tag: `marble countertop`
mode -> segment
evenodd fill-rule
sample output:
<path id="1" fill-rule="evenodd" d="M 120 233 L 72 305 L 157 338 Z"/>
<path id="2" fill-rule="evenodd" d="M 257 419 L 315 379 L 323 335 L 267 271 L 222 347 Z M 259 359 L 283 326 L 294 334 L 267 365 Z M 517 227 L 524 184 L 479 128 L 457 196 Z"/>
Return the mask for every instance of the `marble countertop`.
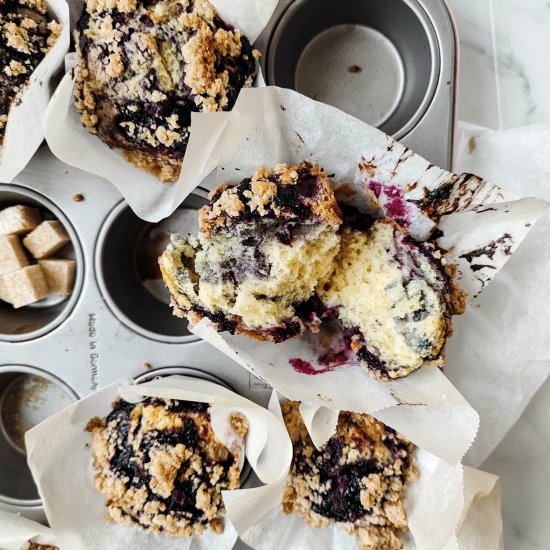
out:
<path id="1" fill-rule="evenodd" d="M 459 84 L 457 98 L 457 116 L 459 120 L 497 130 L 508 129 L 540 122 L 550 123 L 550 77 L 548 56 L 550 51 L 550 1 L 543 0 L 447 0 L 455 18 L 460 41 Z M 550 379 L 538 392 L 520 419 L 488 459 L 480 467 L 501 477 L 503 488 L 504 543 L 507 550 L 546 550 L 550 545 L 550 523 L 547 518 L 550 507 L 550 468 L 544 446 L 550 439 Z"/>

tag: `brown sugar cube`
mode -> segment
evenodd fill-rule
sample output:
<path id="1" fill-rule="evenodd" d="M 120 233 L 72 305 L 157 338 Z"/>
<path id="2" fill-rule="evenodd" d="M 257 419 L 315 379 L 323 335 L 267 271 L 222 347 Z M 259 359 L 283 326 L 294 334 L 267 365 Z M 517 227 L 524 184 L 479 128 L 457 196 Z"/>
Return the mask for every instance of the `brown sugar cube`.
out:
<path id="1" fill-rule="evenodd" d="M 0 210 L 0 235 L 17 234 L 24 234 L 29 232 L 39 225 L 41 221 L 41 217 L 38 209 L 36 208 L 20 205 L 16 205 Z"/>
<path id="2" fill-rule="evenodd" d="M 26 247 L 36 259 L 41 259 L 51 255 L 57 251 L 71 240 L 60 222 L 56 220 L 44 221 L 23 239 L 23 243 Z"/>
<path id="3" fill-rule="evenodd" d="M 8 288 L 4 280 L 3 276 L 0 276 L 0 300 L 10 303 L 11 303 L 10 297 L 9 295 Z"/>
<path id="4" fill-rule="evenodd" d="M 4 275 L 0 276 L 0 287 L 6 295 L 4 299 L 10 303 L 16 308 L 19 308 L 41 300 L 49 295 L 50 293 L 47 283 L 41 268 L 39 265 L 31 265 Z"/>
<path id="5" fill-rule="evenodd" d="M 22 247 L 18 236 L 14 235 L 6 235 L 4 236 L 0 236 L 0 275 L 8 273 L 29 265 L 27 257 Z"/>
<path id="6" fill-rule="evenodd" d="M 54 294 L 67 295 L 71 293 L 73 289 L 76 269 L 76 263 L 74 260 L 64 259 L 46 259 L 38 261 L 38 263 L 42 269 L 51 293 Z"/>

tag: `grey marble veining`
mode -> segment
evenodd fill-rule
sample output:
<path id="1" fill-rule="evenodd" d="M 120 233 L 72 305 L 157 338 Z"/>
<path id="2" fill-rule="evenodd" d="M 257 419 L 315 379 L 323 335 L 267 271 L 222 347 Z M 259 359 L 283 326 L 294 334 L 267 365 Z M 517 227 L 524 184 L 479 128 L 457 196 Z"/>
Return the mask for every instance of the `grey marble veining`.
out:
<path id="1" fill-rule="evenodd" d="M 548 55 L 550 51 L 550 2 L 546 0 L 447 0 L 455 18 L 460 38 L 461 56 L 459 75 L 458 118 L 465 121 L 494 129 L 506 129 L 541 122 L 550 122 L 550 75 Z"/>

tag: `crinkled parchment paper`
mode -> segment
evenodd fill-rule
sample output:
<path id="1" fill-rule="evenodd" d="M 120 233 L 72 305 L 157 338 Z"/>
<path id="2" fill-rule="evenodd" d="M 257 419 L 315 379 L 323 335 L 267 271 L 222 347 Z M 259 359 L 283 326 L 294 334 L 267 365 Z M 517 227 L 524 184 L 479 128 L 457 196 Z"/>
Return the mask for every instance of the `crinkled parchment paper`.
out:
<path id="1" fill-rule="evenodd" d="M 41 121 L 51 96 L 50 89 L 50 79 L 63 65 L 63 59 L 68 50 L 70 38 L 69 19 L 69 9 L 67 3 L 63 0 L 48 0 L 49 12 L 57 21 L 63 25 L 62 31 L 54 46 L 50 49 L 30 76 L 28 83 L 17 97 L 9 112 L 3 143 L 0 147 L 0 181 L 7 183 L 11 182 L 28 163 L 42 142 L 44 137 Z"/>
<path id="2" fill-rule="evenodd" d="M 455 333 L 448 346 L 447 375 L 480 415 L 480 432 L 465 460 L 470 465 L 477 466 L 483 462 L 521 415 L 533 395 L 550 374 L 550 302 L 547 298 L 550 268 L 550 213 L 546 212 L 525 239 L 519 249 L 486 290 L 474 300 L 464 315 L 455 319 Z M 550 125 L 535 125 L 527 127 L 497 132 L 481 128 L 462 126 L 457 141 L 456 165 L 458 169 L 474 172 L 521 196 L 536 195 L 550 201 Z"/>
<path id="3" fill-rule="evenodd" d="M 51 529 L 17 514 L 0 511 L 0 550 L 27 550 L 30 542 L 46 545 L 55 545 L 55 541 Z"/>
<path id="4" fill-rule="evenodd" d="M 460 285 L 471 296 L 478 295 L 506 262 L 549 204 L 541 199 L 522 199 L 473 175 L 451 173 L 436 167 L 381 132 L 332 107 L 314 101 L 289 90 L 268 87 L 242 91 L 232 113 L 194 114 L 192 125 L 193 130 L 182 175 L 185 184 L 178 189 L 180 201 L 200 183 L 210 186 L 223 181 L 235 183 L 252 174 L 256 165 L 273 166 L 279 162 L 298 163 L 305 160 L 322 165 L 337 183 L 347 182 L 353 185 L 358 203 L 366 190 L 376 191 L 389 216 L 398 211 L 400 220 L 418 240 L 425 239 L 436 224 L 441 233 L 437 243 L 447 251 L 446 260 L 457 265 Z M 406 378 L 388 382 L 373 380 L 364 369 L 352 361 L 336 369 L 311 375 L 295 372 L 288 360 L 299 358 L 316 367 L 322 346 L 318 335 L 311 334 L 279 344 L 257 342 L 247 337 L 216 333 L 204 319 L 191 330 L 289 398 L 331 408 L 372 414 L 404 435 L 420 447 L 453 464 L 459 462 L 475 437 L 478 425 L 477 414 L 444 375 L 437 369 L 426 365 Z M 464 379 L 456 372 L 463 391 L 471 387 L 490 395 L 494 391 L 493 384 L 480 390 L 478 377 L 469 372 Z"/>
<path id="5" fill-rule="evenodd" d="M 269 411 L 214 383 L 189 377 L 170 376 L 137 386 L 115 383 L 60 411 L 26 434 L 29 465 L 44 503 L 45 511 L 56 540 L 61 547 L 73 550 L 119 550 L 123 548 L 154 548 L 158 550 L 229 550 L 238 538 L 232 523 L 226 519 L 224 533 L 220 535 L 208 531 L 201 536 L 188 539 L 169 537 L 154 533 L 147 533 L 136 527 L 110 523 L 106 518 L 105 496 L 97 491 L 93 485 L 94 472 L 91 465 L 90 434 L 83 429 L 93 416 L 104 416 L 110 412 L 112 403 L 122 390 L 125 398 L 135 400 L 147 395 L 211 403 L 212 426 L 216 434 L 225 444 L 234 445 L 235 439 L 228 427 L 230 413 L 239 411 L 249 420 L 250 430 L 246 438 L 245 453 L 248 461 L 260 479 L 269 486 L 287 472 L 292 454 L 291 442 L 283 424 Z"/>
<path id="6" fill-rule="evenodd" d="M 496 476 L 457 465 L 451 465 L 424 450 L 418 449 L 415 453 L 415 462 L 420 477 L 408 487 L 405 502 L 410 531 L 405 538 L 405 548 L 409 550 L 500 550 L 502 546 L 502 524 L 500 516 L 500 485 Z M 278 486 L 273 485 L 269 493 L 260 493 L 258 489 L 228 492 L 224 496 L 227 511 L 242 539 L 256 550 L 276 550 L 287 547 L 296 550 L 333 550 L 352 550 L 358 548 L 355 539 L 336 526 L 324 528 L 313 528 L 297 515 L 285 515 L 280 504 L 286 480 L 282 480 Z M 333 434 L 335 427 L 330 412 L 319 410 L 314 413 L 302 404 L 301 412 L 309 432 L 316 445 L 321 445 Z M 279 403 L 272 400 L 269 408 L 282 419 Z"/>
<path id="7" fill-rule="evenodd" d="M 152 222 L 156 222 L 170 215 L 179 206 L 178 190 L 182 183 L 182 179 L 174 183 L 162 183 L 155 177 L 144 172 L 125 160 L 118 151 L 111 149 L 96 136 L 89 133 L 81 123 L 79 114 L 73 104 L 73 95 L 74 71 L 68 71 L 53 95 L 44 117 L 44 133 L 50 149 L 61 160 L 70 165 L 107 179 L 118 189 L 135 213 L 140 217 Z M 267 24 L 279 0 L 210 0 L 225 21 L 245 33 L 251 43 L 257 38 Z M 262 86 L 264 81 L 258 63 L 258 76 L 255 86 Z"/>

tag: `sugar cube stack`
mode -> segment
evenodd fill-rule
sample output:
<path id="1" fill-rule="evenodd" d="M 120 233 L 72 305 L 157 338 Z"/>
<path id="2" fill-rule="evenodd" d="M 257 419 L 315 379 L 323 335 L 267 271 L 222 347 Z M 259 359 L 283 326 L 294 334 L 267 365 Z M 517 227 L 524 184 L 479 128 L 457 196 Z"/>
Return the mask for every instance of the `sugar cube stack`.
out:
<path id="1" fill-rule="evenodd" d="M 0 210 L 0 300 L 10 303 L 15 308 L 24 307 L 54 294 L 65 296 L 72 292 L 75 278 L 76 264 L 73 259 L 49 258 L 68 243 L 70 239 L 62 224 L 57 220 L 42 220 L 39 210 L 30 206 L 14 205 Z"/>

